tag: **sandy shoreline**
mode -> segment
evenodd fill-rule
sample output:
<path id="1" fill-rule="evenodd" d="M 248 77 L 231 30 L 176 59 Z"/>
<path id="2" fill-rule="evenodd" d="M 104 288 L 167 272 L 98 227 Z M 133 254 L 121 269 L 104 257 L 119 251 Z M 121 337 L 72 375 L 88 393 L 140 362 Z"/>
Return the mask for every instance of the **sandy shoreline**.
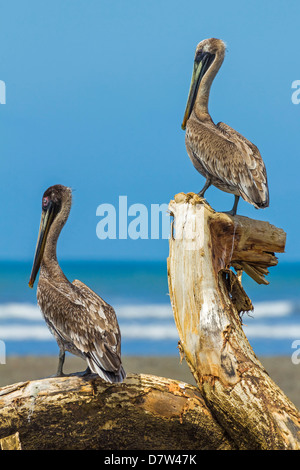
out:
<path id="1" fill-rule="evenodd" d="M 57 358 L 54 356 L 9 356 L 6 360 L 6 364 L 0 364 L 0 387 L 17 382 L 37 379 L 49 376 L 55 373 L 57 366 Z M 188 383 L 195 384 L 193 377 L 185 361 L 181 363 L 178 356 L 125 356 L 123 359 L 124 366 L 127 373 L 146 373 L 180 380 Z M 271 377 L 300 410 L 300 365 L 293 364 L 290 356 L 277 356 L 275 357 L 261 357 L 259 358 Z M 64 372 L 69 373 L 86 369 L 86 363 L 78 358 L 68 355 L 66 358 Z"/>

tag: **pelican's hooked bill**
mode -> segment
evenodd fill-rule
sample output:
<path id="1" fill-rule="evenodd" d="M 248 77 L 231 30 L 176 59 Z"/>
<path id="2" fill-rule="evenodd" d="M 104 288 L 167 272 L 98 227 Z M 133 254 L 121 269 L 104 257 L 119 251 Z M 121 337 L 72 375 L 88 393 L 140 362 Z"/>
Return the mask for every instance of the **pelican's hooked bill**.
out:
<path id="1" fill-rule="evenodd" d="M 29 286 L 33 287 L 37 275 L 40 270 L 37 292 L 37 300 L 47 325 L 56 339 L 60 350 L 57 376 L 62 376 L 66 350 L 86 360 L 88 367 L 85 373 L 95 373 L 108 382 L 122 382 L 126 375 L 121 362 L 121 335 L 116 315 L 114 309 L 81 281 L 75 280 L 71 283 L 66 277 L 59 266 L 56 255 L 56 246 L 59 235 L 68 218 L 72 202 L 72 192 L 70 188 L 60 185 L 54 185 L 46 190 L 42 199 L 42 214 L 38 237 Z"/>
<path id="2" fill-rule="evenodd" d="M 266 169 L 258 148 L 230 126 L 221 122 L 215 125 L 208 111 L 208 102 L 211 85 L 223 62 L 226 48 L 223 40 L 211 38 L 202 41 L 197 45 L 195 55 L 191 83 L 182 125 L 182 129 L 186 130 L 185 141 L 188 154 L 193 164 L 200 174 L 206 178 L 205 185 L 198 194 L 203 197 L 209 186 L 213 185 L 225 192 L 234 194 L 235 198 L 233 209 L 227 213 L 232 215 L 236 214 L 238 202 L 240 196 L 256 208 L 264 208 L 269 206 L 269 193 Z"/>

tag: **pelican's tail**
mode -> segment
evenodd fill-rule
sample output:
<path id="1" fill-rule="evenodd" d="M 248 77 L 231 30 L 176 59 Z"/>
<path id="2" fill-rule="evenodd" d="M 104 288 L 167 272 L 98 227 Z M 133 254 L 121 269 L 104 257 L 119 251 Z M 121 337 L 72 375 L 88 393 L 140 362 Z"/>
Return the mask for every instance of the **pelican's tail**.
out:
<path id="1" fill-rule="evenodd" d="M 97 374 L 103 379 L 107 382 L 112 383 L 118 383 L 123 382 L 123 381 L 126 377 L 126 373 L 121 363 L 119 371 L 117 372 L 108 371 L 102 368 L 99 363 L 96 363 L 91 357 L 87 357 L 86 359 L 89 366 L 92 372 Z"/>
<path id="2" fill-rule="evenodd" d="M 256 209 L 260 209 L 267 208 L 269 205 L 269 192 L 267 184 L 263 185 L 260 186 L 259 190 L 255 184 L 251 187 L 245 188 L 239 187 L 240 191 L 240 193 L 243 199 L 253 205 Z"/>

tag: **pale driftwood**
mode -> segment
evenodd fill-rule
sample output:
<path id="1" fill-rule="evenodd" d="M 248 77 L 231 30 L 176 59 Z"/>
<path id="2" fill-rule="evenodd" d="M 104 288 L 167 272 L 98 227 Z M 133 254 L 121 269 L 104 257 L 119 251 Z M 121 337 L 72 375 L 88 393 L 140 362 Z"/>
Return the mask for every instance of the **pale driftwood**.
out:
<path id="1" fill-rule="evenodd" d="M 300 415 L 296 408 L 272 380 L 256 357 L 243 331 L 241 319 L 242 312 L 253 308 L 250 300 L 243 289 L 240 281 L 241 271 L 236 276 L 230 268 L 233 264 L 239 271 L 244 267 L 257 282 L 263 282 L 268 267 L 276 265 L 277 261 L 274 252 L 283 252 L 285 244 L 285 232 L 265 222 L 249 219 L 239 216 L 232 217 L 222 213 L 217 213 L 197 195 L 179 193 L 169 205 L 170 212 L 174 217 L 175 232 L 170 240 L 170 252 L 168 262 L 169 291 L 176 324 L 180 338 L 180 347 L 192 371 L 206 404 L 217 420 L 229 434 L 239 449 L 300 449 Z"/>
<path id="2" fill-rule="evenodd" d="M 70 376 L 59 378 L 48 378 L 35 381 L 19 383 L 0 389 L 0 444 L 3 449 L 23 448 L 21 450 L 89 449 L 120 450 L 124 449 L 153 450 L 184 450 L 207 449 L 226 450 L 235 449 L 236 445 L 214 418 L 196 387 L 179 381 L 147 375 L 130 375 L 123 384 L 107 384 L 96 375 L 86 377 Z"/>

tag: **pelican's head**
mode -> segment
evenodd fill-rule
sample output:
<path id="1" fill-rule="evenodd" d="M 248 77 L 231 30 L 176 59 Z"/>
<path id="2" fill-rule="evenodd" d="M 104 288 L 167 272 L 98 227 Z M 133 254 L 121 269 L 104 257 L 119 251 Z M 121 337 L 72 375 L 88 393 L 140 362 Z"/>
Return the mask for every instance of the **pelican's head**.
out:
<path id="1" fill-rule="evenodd" d="M 214 38 L 209 38 L 211 39 L 206 39 L 202 41 L 197 45 L 195 53 L 195 61 L 202 54 L 209 53 L 207 54 L 223 56 L 224 57 L 226 49 L 226 45 L 225 44 L 222 40 Z"/>
<path id="2" fill-rule="evenodd" d="M 202 40 L 197 46 L 195 53 L 193 73 L 185 112 L 182 125 L 182 129 L 185 130 L 187 121 L 191 114 L 201 82 L 207 71 L 216 59 L 219 68 L 224 58 L 226 48 L 225 44 L 222 40 L 214 38 Z"/>
<path id="3" fill-rule="evenodd" d="M 40 225 L 33 265 L 29 282 L 29 287 L 33 287 L 36 277 L 40 267 L 43 256 L 47 238 L 50 228 L 56 218 L 57 220 L 59 213 L 60 215 L 64 209 L 68 216 L 70 210 L 72 197 L 72 193 L 71 189 L 62 185 L 55 185 L 48 188 L 44 193 L 42 199 L 42 212 Z"/>

